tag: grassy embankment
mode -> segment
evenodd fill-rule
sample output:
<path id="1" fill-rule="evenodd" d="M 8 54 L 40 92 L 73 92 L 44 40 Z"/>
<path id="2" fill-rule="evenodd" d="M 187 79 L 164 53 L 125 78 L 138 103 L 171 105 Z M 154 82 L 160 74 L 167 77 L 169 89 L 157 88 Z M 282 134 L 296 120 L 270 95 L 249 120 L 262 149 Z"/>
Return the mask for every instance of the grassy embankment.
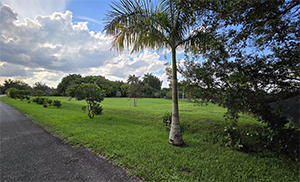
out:
<path id="1" fill-rule="evenodd" d="M 30 118 L 36 123 L 41 125 L 49 131 L 64 140 L 68 144 L 87 147 L 93 149 L 96 153 L 100 153 L 113 162 L 129 169 L 128 173 L 135 175 L 148 181 L 299 181 L 299 163 L 282 156 L 265 155 L 260 153 L 244 153 L 223 147 L 218 143 L 213 144 L 215 139 L 214 135 L 223 129 L 222 120 L 225 109 L 212 105 L 201 107 L 196 107 L 191 103 L 184 101 L 179 101 L 180 118 L 183 131 L 183 138 L 187 145 L 184 147 L 175 147 L 168 144 L 168 132 L 160 119 L 166 111 L 171 111 L 172 100 L 156 99 L 138 99 L 138 107 L 130 107 L 127 98 L 105 98 L 103 105 L 103 114 L 91 119 L 81 110 L 81 106 L 86 104 L 82 101 L 69 101 L 64 97 L 56 97 L 50 99 L 58 99 L 62 101 L 62 108 L 56 108 L 52 106 L 46 108 L 39 104 L 2 97 L 1 100 L 11 105 L 23 113 L 27 113 Z M 247 115 L 243 115 L 239 121 L 240 127 L 248 128 L 261 127 L 259 123 Z"/>

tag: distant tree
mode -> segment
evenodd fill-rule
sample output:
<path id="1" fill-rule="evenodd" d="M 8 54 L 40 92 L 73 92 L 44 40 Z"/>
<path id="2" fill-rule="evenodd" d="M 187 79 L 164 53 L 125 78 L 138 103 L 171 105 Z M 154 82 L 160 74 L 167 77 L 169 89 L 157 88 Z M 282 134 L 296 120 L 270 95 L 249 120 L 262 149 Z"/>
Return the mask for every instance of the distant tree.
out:
<path id="1" fill-rule="evenodd" d="M 128 94 L 129 98 L 134 98 L 134 107 L 138 106 L 137 105 L 137 99 L 142 97 L 143 93 L 142 92 L 143 85 L 141 81 L 140 82 L 139 77 L 137 77 L 134 75 L 129 75 L 128 79 L 127 81 L 130 85 L 128 89 Z"/>
<path id="2" fill-rule="evenodd" d="M 1 83 L 0 85 L 0 94 L 2 94 L 6 91 L 3 89 L 5 89 L 3 85 Z"/>
<path id="3" fill-rule="evenodd" d="M 147 82 L 143 87 L 142 92 L 143 92 L 143 96 L 149 98 L 153 98 L 155 94 L 158 90 L 155 89 L 149 85 L 148 84 Z"/>
<path id="4" fill-rule="evenodd" d="M 121 91 L 123 97 L 127 97 L 128 95 L 128 90 L 130 86 L 130 84 L 126 83 L 124 84 L 120 87 Z"/>
<path id="5" fill-rule="evenodd" d="M 32 91 L 32 89 L 28 84 L 21 80 L 12 80 L 10 79 L 6 80 L 5 78 L 4 84 L 2 86 L 3 92 L 10 88 L 15 88 L 19 90 L 27 90 Z"/>
<path id="6" fill-rule="evenodd" d="M 62 81 L 58 84 L 57 88 L 57 92 L 61 95 L 65 95 L 66 91 L 68 87 L 73 85 L 77 83 L 75 82 L 78 78 L 79 79 L 83 77 L 79 74 L 70 74 L 68 75 L 62 79 Z"/>
<path id="7" fill-rule="evenodd" d="M 36 90 L 40 90 L 44 91 L 44 92 L 48 97 L 50 95 L 51 89 L 50 87 L 45 84 L 47 83 L 39 82 L 35 82 L 33 86 L 34 93 Z"/>
<path id="8" fill-rule="evenodd" d="M 159 91 L 161 90 L 162 83 L 163 82 L 159 80 L 159 78 L 153 75 L 151 74 L 153 73 L 148 73 L 144 75 L 143 79 L 143 83 L 146 84 L 147 84 L 156 90 Z"/>
<path id="9" fill-rule="evenodd" d="M 44 94 L 46 93 L 42 90 L 36 90 L 35 92 L 35 96 L 39 96 L 38 97 L 46 95 Z"/>
<path id="10" fill-rule="evenodd" d="M 68 88 L 67 91 L 67 92 L 71 93 L 70 92 L 74 93 L 74 96 L 79 100 L 85 100 L 87 104 L 88 115 L 90 118 L 94 118 L 94 115 L 101 114 L 102 110 L 102 107 L 100 106 L 100 102 L 104 100 L 105 94 L 103 90 L 99 88 L 96 84 L 86 83 L 85 83 L 78 85 L 74 85 Z"/>

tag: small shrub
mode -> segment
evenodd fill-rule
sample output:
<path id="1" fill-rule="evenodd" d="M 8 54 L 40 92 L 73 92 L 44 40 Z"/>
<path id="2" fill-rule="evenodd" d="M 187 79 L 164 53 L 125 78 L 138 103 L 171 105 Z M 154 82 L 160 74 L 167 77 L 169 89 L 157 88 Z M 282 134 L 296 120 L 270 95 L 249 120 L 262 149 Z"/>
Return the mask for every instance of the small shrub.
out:
<path id="1" fill-rule="evenodd" d="M 30 99 L 30 97 L 28 96 L 24 97 L 27 99 L 28 102 Z"/>
<path id="2" fill-rule="evenodd" d="M 53 102 L 50 98 L 48 101 L 49 106 L 50 104 L 51 106 L 52 101 Z"/>
<path id="3" fill-rule="evenodd" d="M 167 110 L 162 118 L 163 124 L 164 122 L 166 126 L 171 124 L 172 122 L 172 112 L 169 112 Z"/>
<path id="4" fill-rule="evenodd" d="M 58 108 L 62 106 L 61 101 L 57 100 L 54 100 L 53 102 L 53 106 L 57 107 Z"/>
<path id="5" fill-rule="evenodd" d="M 37 102 L 38 98 L 33 98 L 32 102 L 33 100 L 33 102 Z"/>
<path id="6" fill-rule="evenodd" d="M 44 104 L 44 99 L 46 98 L 40 97 L 39 97 L 37 101 L 37 103 L 41 105 Z"/>
<path id="7" fill-rule="evenodd" d="M 16 99 L 17 97 L 17 93 L 18 89 L 14 88 L 10 88 L 6 90 L 5 93 L 10 97 Z"/>
<path id="8" fill-rule="evenodd" d="M 81 109 L 84 111 L 86 111 L 86 106 L 82 106 Z"/>

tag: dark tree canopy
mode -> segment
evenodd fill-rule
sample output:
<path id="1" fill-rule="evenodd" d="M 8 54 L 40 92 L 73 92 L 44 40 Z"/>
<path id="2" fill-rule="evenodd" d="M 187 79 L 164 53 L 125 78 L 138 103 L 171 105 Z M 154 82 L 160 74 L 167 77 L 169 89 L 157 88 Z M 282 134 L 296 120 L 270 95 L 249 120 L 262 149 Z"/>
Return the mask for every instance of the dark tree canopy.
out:
<path id="1" fill-rule="evenodd" d="M 47 95 L 49 95 L 51 91 L 51 88 L 50 87 L 45 84 L 47 83 L 39 82 L 35 82 L 33 86 L 33 88 L 34 92 L 38 90 L 40 90 L 45 91 L 43 92 Z"/>
<path id="2" fill-rule="evenodd" d="M 75 82 L 76 80 L 81 78 L 82 76 L 79 74 L 70 74 L 68 75 L 62 79 L 62 81 L 58 84 L 57 89 L 58 93 L 62 95 L 65 95 L 67 88 L 72 85 L 76 83 Z"/>
<path id="3" fill-rule="evenodd" d="M 143 81 L 144 84 L 147 84 L 154 89 L 159 91 L 161 90 L 162 82 L 159 78 L 153 75 L 151 74 L 153 73 L 146 73 L 148 74 L 144 74 Z"/>
<path id="4" fill-rule="evenodd" d="M 252 1 L 244 0 L 234 0 L 226 2 L 221 0 L 211 1 L 184 1 L 186 4 L 184 11 L 190 11 L 191 13 L 196 10 L 205 8 L 209 14 L 215 18 L 207 20 L 215 23 L 218 31 L 213 41 L 206 43 L 209 50 L 206 54 L 197 54 L 196 48 L 193 56 L 187 54 L 185 65 L 180 71 L 190 86 L 190 90 L 194 91 L 194 95 L 207 100 L 212 100 L 229 109 L 226 116 L 227 120 L 237 121 L 239 112 L 248 112 L 254 115 L 259 121 L 267 123 L 270 131 L 274 131 L 271 143 L 279 145 L 283 143 L 290 147 L 296 147 L 289 142 L 293 139 L 285 129 L 285 124 L 289 122 L 288 116 L 289 108 L 282 107 L 282 104 L 293 100 L 295 103 L 299 101 L 300 85 L 300 33 L 300 2 L 295 0 L 285 1 L 272 1 L 256 0 Z M 284 148 L 290 152 L 295 150 Z M 299 123 L 299 117 L 294 122 Z"/>
<path id="5" fill-rule="evenodd" d="M 4 93 L 7 89 L 11 88 L 15 88 L 19 90 L 27 90 L 31 91 L 32 89 L 28 84 L 21 80 L 13 80 L 9 79 L 7 80 L 5 79 L 4 83 L 1 88 L 2 92 Z"/>

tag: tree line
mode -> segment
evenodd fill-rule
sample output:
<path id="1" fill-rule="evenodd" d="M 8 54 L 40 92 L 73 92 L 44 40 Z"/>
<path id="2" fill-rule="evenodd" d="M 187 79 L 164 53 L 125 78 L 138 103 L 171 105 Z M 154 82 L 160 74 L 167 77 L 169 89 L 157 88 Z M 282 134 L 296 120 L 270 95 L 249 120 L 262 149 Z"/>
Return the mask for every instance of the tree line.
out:
<path id="1" fill-rule="evenodd" d="M 61 82 L 58 84 L 57 88 L 49 87 L 46 83 L 40 82 L 35 82 L 33 86 L 31 86 L 25 82 L 21 80 L 15 80 L 9 79 L 5 80 L 3 84 L 0 84 L 0 93 L 4 94 L 8 89 L 13 88 L 20 90 L 24 90 L 28 91 L 29 95 L 34 95 L 59 96 L 70 96 L 70 93 L 67 92 L 67 90 L 70 86 L 86 83 L 95 84 L 105 93 L 105 97 L 127 97 L 140 98 L 144 97 L 151 98 L 155 98 L 164 97 L 168 89 L 162 89 L 162 81 L 157 77 L 150 73 L 146 73 L 143 77 L 133 75 L 129 75 L 126 82 L 120 81 L 112 81 L 107 79 L 103 76 L 83 76 L 79 74 L 70 74 L 62 78 Z"/>

